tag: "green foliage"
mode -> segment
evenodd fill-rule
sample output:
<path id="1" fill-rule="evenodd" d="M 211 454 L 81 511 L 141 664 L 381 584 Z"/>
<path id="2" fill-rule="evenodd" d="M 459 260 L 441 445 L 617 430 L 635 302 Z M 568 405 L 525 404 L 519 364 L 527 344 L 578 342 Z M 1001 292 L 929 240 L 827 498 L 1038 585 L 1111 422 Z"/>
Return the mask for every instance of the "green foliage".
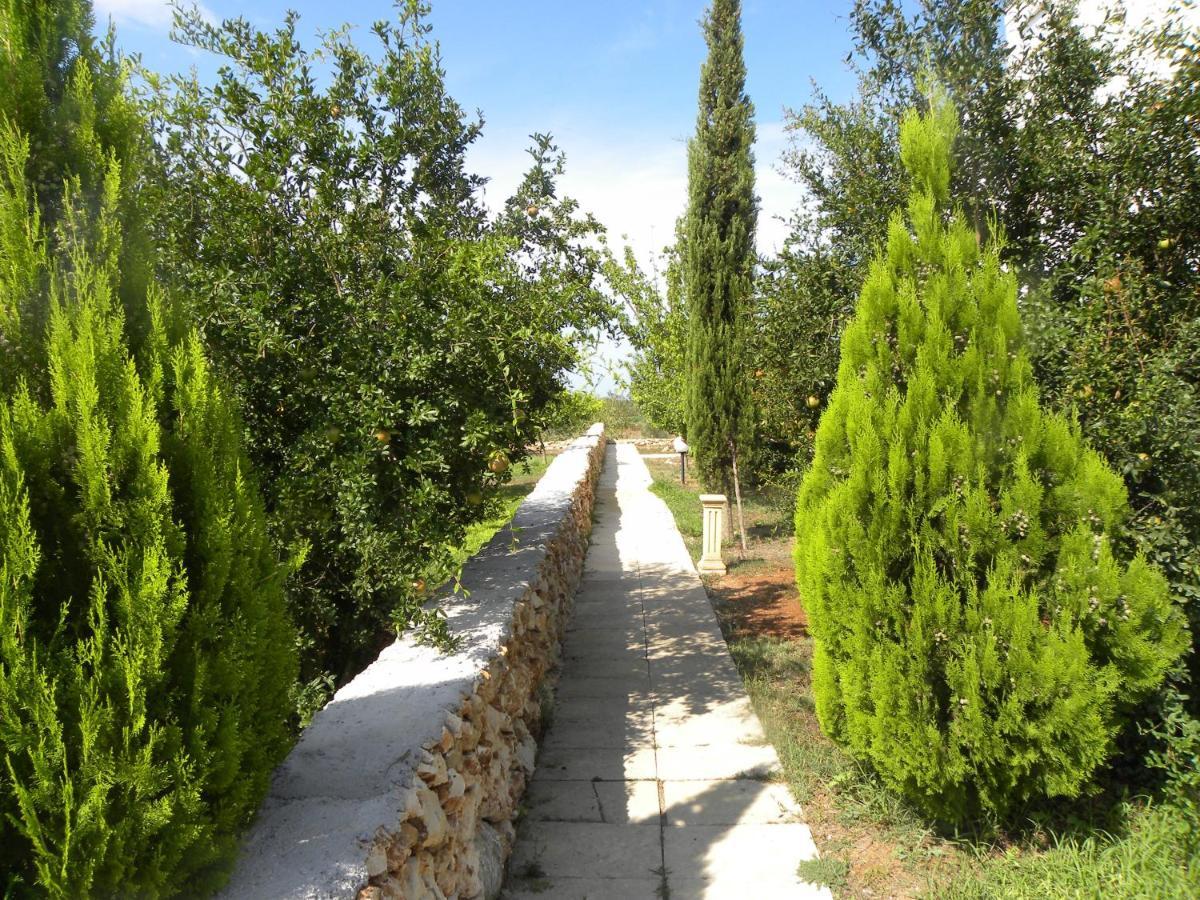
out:
<path id="1" fill-rule="evenodd" d="M 811 460 L 817 422 L 834 386 L 838 356 L 838 338 L 853 309 L 843 278 L 831 271 L 840 264 L 835 255 L 817 247 L 810 254 L 799 251 L 793 239 L 784 247 L 779 257 L 770 262 L 758 280 L 748 355 L 749 364 L 754 366 L 753 392 L 754 408 L 758 416 L 756 463 L 760 478 L 770 479 L 780 473 L 796 472 Z"/>
<path id="2" fill-rule="evenodd" d="M 998 242 L 983 242 L 960 211 L 945 217 L 950 195 L 950 154 L 958 123 L 953 105 L 936 97 L 928 116 L 908 115 L 901 127 L 901 156 L 913 182 L 905 217 L 898 212 L 889 225 L 886 249 L 872 263 L 853 319 L 843 335 L 837 385 L 819 425 L 814 461 L 801 485 L 796 516 L 797 577 L 815 641 L 814 692 L 822 728 L 922 810 L 960 824 L 986 814 L 1002 820 L 1032 799 L 1078 795 L 1107 758 L 1132 706 L 1156 688 L 1185 645 L 1185 633 L 1169 599 L 1165 577 L 1140 555 L 1123 563 L 1119 537 L 1129 513 L 1125 486 L 1069 421 L 1041 410 L 1018 318 L 1016 278 L 1001 266 Z"/>
<path id="3" fill-rule="evenodd" d="M 676 243 L 667 250 L 665 297 L 654 278 L 641 270 L 631 250 L 627 247 L 623 264 L 610 259 L 608 281 L 628 305 L 631 318 L 626 329 L 626 335 L 634 351 L 626 365 L 631 398 L 652 425 L 677 435 L 686 432 L 686 348 L 688 325 L 686 302 L 683 294 L 681 249 L 683 244 L 682 221 Z"/>
<path id="4" fill-rule="evenodd" d="M 179 326 L 172 304 L 145 278 L 152 268 L 137 186 L 148 131 L 126 93 L 124 63 L 93 45 L 89 3 L 30 3 L 0 5 L 0 406 L 0 800 L 0 877 L 6 896 L 158 896 L 207 890 L 219 882 L 242 829 L 264 795 L 270 773 L 290 744 L 288 694 L 296 675 L 295 636 L 286 616 L 280 568 L 269 543 L 263 506 L 241 447 L 241 425 L 222 387 L 215 381 L 196 335 Z"/>
<path id="5" fill-rule="evenodd" d="M 569 439 L 580 435 L 595 422 L 601 421 L 603 413 L 603 401 L 589 391 L 577 390 L 569 390 L 560 395 L 547 410 L 546 421 L 547 436 L 563 439 Z"/>
<path id="6" fill-rule="evenodd" d="M 486 518 L 472 524 L 467 528 L 463 545 L 456 550 L 455 563 L 460 566 L 473 556 L 499 531 L 511 521 L 524 499 L 535 487 L 553 460 L 553 456 L 543 457 L 534 455 L 519 464 L 517 471 L 512 480 L 501 488 L 488 506 Z"/>
<path id="7" fill-rule="evenodd" d="M 602 409 L 600 419 L 605 425 L 606 436 L 613 438 L 635 438 L 639 437 L 660 438 L 669 436 L 669 433 L 657 428 L 647 420 L 638 406 L 631 398 L 614 392 L 602 398 Z"/>
<path id="8" fill-rule="evenodd" d="M 1122 52 L 1103 39 L 1087 45 L 1069 25 L 1052 19 L 1050 56 L 1081 67 L 1110 68 L 1125 81 L 1121 94 L 1102 101 L 1089 94 L 1078 100 L 1079 112 L 1067 118 L 1055 113 L 1047 96 L 1036 110 L 1038 127 L 1027 129 L 1023 154 L 1035 167 L 1031 182 L 1064 186 L 1049 207 L 1049 222 L 1030 237 L 1029 260 L 1046 274 L 1030 294 L 1030 340 L 1036 371 L 1049 403 L 1075 413 L 1087 438 L 1123 473 L 1135 507 L 1131 528 L 1137 544 L 1166 575 L 1190 616 L 1193 635 L 1200 639 L 1200 421 L 1200 227 L 1194 212 L 1200 202 L 1200 162 L 1195 155 L 1196 83 L 1200 71 L 1195 32 L 1169 24 L 1160 31 L 1142 35 Z M 1170 78 L 1147 74 L 1140 62 L 1157 54 L 1173 62 Z M 1190 663 L 1194 715 L 1199 714 L 1200 654 L 1193 648 Z M 1062 153 L 1061 147 L 1103 145 L 1103 154 Z"/>
<path id="9" fill-rule="evenodd" d="M 912 16 L 896 0 L 855 0 L 848 15 L 855 52 L 847 59 L 858 78 L 859 94 L 847 103 L 836 103 L 818 87 L 812 101 L 786 116 L 790 132 L 803 135 L 784 156 L 784 166 L 806 192 L 806 204 L 793 218 L 791 236 L 760 282 L 751 364 L 764 373 L 756 383 L 756 396 L 762 403 L 760 431 L 766 450 L 760 465 L 778 469 L 790 464 L 807 465 L 812 456 L 814 426 L 836 379 L 839 341 L 876 248 L 886 240 L 890 211 L 903 204 L 907 188 L 898 150 L 898 130 L 903 112 L 924 102 L 919 87 L 921 72 L 932 71 L 961 109 L 965 123 L 954 148 L 960 163 L 954 173 L 954 190 L 978 231 L 985 233 L 993 198 L 1007 210 L 1011 167 L 1011 133 L 1020 113 L 1008 112 L 1018 96 L 1004 66 L 1007 52 L 1001 21 L 1005 4 L 999 0 L 926 0 Z M 806 403 L 810 394 L 819 400 L 815 409 Z"/>
<path id="10" fill-rule="evenodd" d="M 27 157 L 25 175 L 51 230 L 62 214 L 62 180 L 67 174 L 79 179 L 82 192 L 93 197 L 102 189 L 107 172 L 105 154 L 112 153 L 127 167 L 126 180 L 133 175 L 127 170 L 146 145 L 145 123 L 125 90 L 125 63 L 113 53 L 111 38 L 99 45 L 93 36 L 94 16 L 89 0 L 5 0 L 0 8 L 0 105 L 13 125 L 28 138 L 33 152 Z"/>
<path id="11" fill-rule="evenodd" d="M 111 156 L 121 163 L 122 182 L 132 185 L 138 181 L 148 154 L 149 130 L 127 87 L 129 64 L 115 53 L 112 33 L 99 43 L 92 34 L 94 16 L 90 0 L 0 0 L 0 108 L 11 124 L 29 140 L 31 150 L 26 159 L 24 177 L 34 191 L 47 233 L 53 233 L 63 213 L 63 182 L 68 176 L 77 180 L 79 196 L 94 209 L 99 206 Z M 148 327 L 144 298 L 152 266 L 139 191 L 125 190 L 117 200 L 122 229 L 119 293 L 125 302 L 126 327 L 139 345 Z M 27 309 L 24 330 L 36 347 L 40 342 L 46 325 L 44 308 Z"/>
<path id="12" fill-rule="evenodd" d="M 847 888 L 847 877 L 850 866 L 846 861 L 828 856 L 823 856 L 815 859 L 804 860 L 798 865 L 797 874 L 800 879 L 815 885 L 824 885 L 837 890 Z"/>
<path id="13" fill-rule="evenodd" d="M 1190 846 L 1195 865 L 1200 866 L 1200 721 L 1188 713 L 1185 697 L 1176 695 L 1167 698 L 1163 717 L 1155 724 L 1154 734 L 1159 746 L 1150 753 L 1149 762 L 1152 767 L 1161 771 L 1166 777 L 1164 796 L 1184 825 L 1183 832 L 1190 836 Z"/>
<path id="14" fill-rule="evenodd" d="M 894 0 L 858 0 L 850 15 L 860 93 L 850 103 L 836 104 L 823 94 L 789 117 L 792 129 L 805 135 L 788 156 L 787 166 L 812 199 L 763 293 L 754 364 L 765 370 L 764 394 L 778 396 L 772 385 L 795 375 L 801 392 L 834 377 L 827 349 L 845 327 L 847 300 L 859 291 L 872 248 L 886 238 L 888 211 L 901 201 L 904 190 L 897 129 L 904 109 L 919 104 L 921 73 L 931 69 L 964 113 L 952 185 L 974 229 L 984 237 L 993 213 L 1006 231 L 1003 259 L 1021 272 L 1030 354 L 1045 403 L 1077 418 L 1086 439 L 1123 475 L 1132 500 L 1131 536 L 1161 570 L 1200 634 L 1200 508 L 1190 499 L 1200 494 L 1197 318 L 1200 274 L 1195 255 L 1200 173 L 1194 149 L 1197 65 L 1195 33 L 1172 19 L 1122 44 L 1105 28 L 1093 31 L 1075 22 L 1073 2 L 1009 6 L 996 0 L 929 0 L 910 16 Z M 769 441 L 794 450 L 804 463 L 810 453 L 788 406 L 761 425 Z M 1021 52 L 1012 51 L 1001 22 L 1006 7 L 1026 41 Z M 1155 55 L 1170 62 L 1166 75 L 1145 64 Z M 1188 656 L 1193 681 L 1200 675 L 1200 653 Z M 791 358 L 777 349 L 798 348 Z"/>
<path id="15" fill-rule="evenodd" d="M 754 422 L 745 362 L 746 320 L 753 288 L 757 199 L 754 193 L 753 146 L 755 135 L 752 104 L 746 94 L 740 0 L 715 0 L 703 23 L 709 54 L 701 69 L 696 134 L 688 144 L 689 200 L 684 226 L 683 281 L 687 301 L 686 400 L 687 437 L 702 480 L 732 496 L 732 465 L 750 443 Z"/>
<path id="16" fill-rule="evenodd" d="M 549 137 L 535 134 L 530 172 L 498 218 L 490 221 L 477 197 L 482 180 L 466 171 L 463 155 L 480 132 L 449 95 L 421 3 L 398 3 L 396 24 L 376 23 L 371 53 L 354 46 L 345 30 L 327 35 L 316 51 L 300 46 L 294 14 L 275 33 L 261 33 L 241 18 L 211 27 L 195 15 L 181 22 L 179 38 L 221 56 L 225 63 L 212 87 L 185 78 L 160 91 L 159 229 L 168 271 L 191 301 L 215 361 L 232 382 L 244 410 L 252 457 L 262 473 L 276 545 L 302 559 L 290 586 L 294 612 L 305 636 L 305 677 L 348 676 L 366 662 L 389 622 L 437 624 L 418 586 L 442 580 L 469 525 L 538 435 L 588 341 L 611 317 L 611 304 L 594 285 L 601 257 L 589 242 L 599 227 L 555 190 L 563 159 Z"/>
<path id="17" fill-rule="evenodd" d="M 8 778 L 0 799 L 3 877 L 11 889 L 21 884 L 64 898 L 135 891 L 149 895 L 171 894 L 186 882 L 211 885 L 235 848 L 237 834 L 264 794 L 270 772 L 290 743 L 287 694 L 295 675 L 294 638 L 284 612 L 280 572 L 267 539 L 263 509 L 240 450 L 240 425 L 210 374 L 196 337 L 172 344 L 163 333 L 159 297 L 153 291 L 144 298 L 152 326 L 143 375 L 129 354 L 119 298 L 119 166 L 111 164 L 97 224 L 86 219 L 73 181 L 52 262 L 22 175 L 28 143 L 7 126 L 0 140 L 5 166 L 1 257 L 26 266 L 19 279 L 37 290 L 4 293 L 6 320 L 37 304 L 48 310 L 46 337 L 34 367 L 15 354 L 3 357 L 5 384 L 20 384 L 0 405 L 0 743 Z"/>

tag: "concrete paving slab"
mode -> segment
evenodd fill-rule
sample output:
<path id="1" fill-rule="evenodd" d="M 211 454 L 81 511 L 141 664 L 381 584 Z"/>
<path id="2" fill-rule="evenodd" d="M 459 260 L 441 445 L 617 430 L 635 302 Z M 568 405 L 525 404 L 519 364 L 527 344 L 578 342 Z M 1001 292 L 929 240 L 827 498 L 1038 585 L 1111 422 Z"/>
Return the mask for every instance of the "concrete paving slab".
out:
<path id="1" fill-rule="evenodd" d="M 712 642 L 721 649 L 725 649 L 724 638 L 715 619 L 689 611 L 664 613 L 657 615 L 651 612 L 643 616 L 645 631 L 650 642 L 693 638 Z M 720 641 L 720 646 L 714 643 Z"/>
<path id="2" fill-rule="evenodd" d="M 573 672 L 568 679 L 566 671 L 556 691 L 556 703 L 564 706 L 576 699 L 594 699 L 625 698 L 631 703 L 650 698 L 651 694 L 648 672 L 629 674 L 621 676 L 600 677 L 593 675 L 585 677 Z"/>
<path id="3" fill-rule="evenodd" d="M 737 683 L 726 677 L 714 678 L 700 682 L 691 681 L 678 677 L 666 678 L 659 676 L 653 686 L 653 695 L 657 708 L 693 715 L 725 708 L 737 698 L 746 695 L 734 693 Z"/>
<path id="4" fill-rule="evenodd" d="M 640 609 L 592 605 L 575 609 L 565 633 L 569 636 L 581 632 L 604 631 L 620 631 L 639 634 L 645 631 L 645 621 Z"/>
<path id="5" fill-rule="evenodd" d="M 599 799 L 602 817 L 605 822 L 616 824 L 661 824 L 661 795 L 658 782 L 644 780 L 618 782 L 596 781 L 592 785 Z"/>
<path id="6" fill-rule="evenodd" d="M 683 723 L 700 714 L 707 716 L 738 720 L 748 725 L 752 722 L 757 724 L 758 720 L 749 699 L 745 694 L 731 695 L 724 691 L 714 692 L 704 697 L 702 714 L 697 712 L 694 700 L 704 696 L 697 691 L 674 696 L 661 692 L 652 696 L 656 724 L 664 725 L 675 725 Z"/>
<path id="7" fill-rule="evenodd" d="M 664 704 L 671 703 L 686 709 L 693 715 L 711 711 L 720 707 L 729 702 L 732 696 L 731 691 L 737 683 L 726 674 L 707 676 L 705 681 L 698 683 L 693 676 L 690 680 L 686 674 L 674 673 L 664 673 L 651 671 L 650 675 L 652 688 L 657 701 Z"/>
<path id="8" fill-rule="evenodd" d="M 724 678 L 731 686 L 731 696 L 745 692 L 739 674 L 729 654 L 723 649 L 717 652 L 700 647 L 677 646 L 674 653 L 660 646 L 654 649 L 654 656 L 648 656 L 651 666 L 652 676 L 661 679 L 674 678 L 686 680 L 690 683 L 708 684 L 715 678 Z"/>
<path id="9" fill-rule="evenodd" d="M 619 695 L 613 694 L 597 697 L 578 696 L 555 705 L 552 714 L 554 724 L 561 723 L 602 719 L 609 721 L 622 720 L 628 715 L 640 721 L 645 717 L 653 718 L 655 712 L 649 693 Z"/>
<path id="10" fill-rule="evenodd" d="M 599 823 L 604 821 L 601 815 L 599 797 L 593 786 L 599 782 L 584 781 L 554 780 L 535 778 L 530 784 L 522 801 L 525 818 L 530 821 L 591 822 Z M 618 782 L 601 782 L 605 784 L 621 784 Z"/>
<path id="11" fill-rule="evenodd" d="M 664 636 L 647 633 L 644 643 L 647 658 L 654 664 L 669 664 L 663 668 L 677 665 L 681 656 L 708 657 L 708 664 L 701 667 L 707 670 L 714 668 L 722 669 L 733 664 L 726 651 L 726 645 L 722 636 L 699 632 L 690 638 L 681 634 Z M 736 674 L 736 667 L 729 670 Z"/>
<path id="12" fill-rule="evenodd" d="M 563 664 L 564 677 L 581 678 L 627 678 L 649 676 L 649 668 L 645 659 L 633 654 L 603 654 L 596 657 L 576 657 L 568 655 L 564 657 Z"/>
<path id="13" fill-rule="evenodd" d="M 661 818 L 659 785 L 653 781 L 561 781 L 534 779 L 524 799 L 525 815 L 529 821 L 578 821 L 595 823 L 657 825 Z"/>
<path id="14" fill-rule="evenodd" d="M 568 660 L 631 660 L 646 665 L 646 649 L 644 636 L 630 636 L 621 631 L 610 630 L 590 633 L 591 639 L 568 639 L 563 646 L 563 657 Z"/>
<path id="15" fill-rule="evenodd" d="M 670 878 L 670 900 L 833 900 L 828 888 L 801 882 L 795 878 L 770 880 L 741 871 L 717 880 L 702 880 L 680 877 L 672 874 Z"/>
<path id="16" fill-rule="evenodd" d="M 711 781 L 661 781 L 661 791 L 667 825 L 695 825 L 789 824 L 802 822 L 800 807 L 784 784 L 745 779 Z"/>
<path id="17" fill-rule="evenodd" d="M 524 826 L 510 861 L 510 871 L 521 877 L 544 877 L 552 880 L 565 877 L 588 878 L 611 878 L 615 873 L 634 878 L 653 878 L 662 863 L 658 825 L 614 824 L 582 822 L 527 822 Z"/>
<path id="18" fill-rule="evenodd" d="M 572 609 L 578 613 L 595 613 L 606 612 L 612 614 L 623 612 L 627 614 L 635 613 L 639 616 L 643 616 L 642 603 L 638 598 L 636 589 L 628 589 L 615 583 L 611 588 L 596 590 L 588 596 L 576 596 Z"/>
<path id="19" fill-rule="evenodd" d="M 567 748 L 546 746 L 538 756 L 535 778 L 555 780 L 657 780 L 657 769 L 655 759 L 655 750 L 652 744 L 636 745 L 620 748 Z"/>
<path id="20" fill-rule="evenodd" d="M 744 778 L 765 778 L 777 776 L 781 770 L 774 748 L 770 745 L 722 744 L 718 753 L 708 746 L 692 747 L 658 747 L 658 777 L 664 780 L 710 780 Z"/>
<path id="21" fill-rule="evenodd" d="M 740 881 L 744 884 L 753 881 L 788 884 L 801 891 L 807 886 L 795 873 L 800 861 L 816 858 L 816 850 L 809 827 L 803 823 L 788 824 L 740 824 L 731 826 L 697 825 L 664 828 L 663 832 L 665 861 L 668 872 L 678 876 L 713 883 Z"/>
<path id="22" fill-rule="evenodd" d="M 649 878 L 571 878 L 565 877 L 545 878 L 517 878 L 512 880 L 502 896 L 514 900 L 611 900 L 662 900 L 662 879 L 656 876 Z"/>
<path id="23" fill-rule="evenodd" d="M 644 645 L 646 639 L 644 623 L 641 617 L 623 614 L 606 613 L 587 613 L 571 623 L 564 633 L 563 648 L 573 645 L 587 645 L 598 641 L 617 640 L 617 635 L 624 635 L 627 640 L 637 639 Z"/>
<path id="24" fill-rule="evenodd" d="M 590 674 L 583 676 L 577 672 L 572 672 L 570 678 L 562 678 L 554 695 L 556 701 L 575 700 L 585 700 L 589 698 L 626 697 L 631 701 L 644 700 L 650 697 L 650 672 L 644 671 L 619 674 Z"/>
<path id="25" fill-rule="evenodd" d="M 590 719 L 573 719 L 554 723 L 543 743 L 543 748 L 619 748 L 629 746 L 653 746 L 653 716 L 647 713 L 618 718 L 607 716 Z"/>
<path id="26" fill-rule="evenodd" d="M 746 745 L 759 746 L 767 744 L 767 739 L 757 719 L 748 719 L 705 712 L 676 721 L 659 722 L 655 720 L 654 733 L 657 746 L 665 748 L 726 746 L 731 745 Z"/>

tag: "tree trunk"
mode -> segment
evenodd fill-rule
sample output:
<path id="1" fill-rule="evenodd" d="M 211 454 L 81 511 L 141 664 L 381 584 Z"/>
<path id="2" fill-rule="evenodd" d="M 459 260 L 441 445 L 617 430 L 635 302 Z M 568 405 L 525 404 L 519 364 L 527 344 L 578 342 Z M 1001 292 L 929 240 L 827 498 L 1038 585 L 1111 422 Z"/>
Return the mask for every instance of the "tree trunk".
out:
<path id="1" fill-rule="evenodd" d="M 737 462 L 737 456 L 736 447 L 731 439 L 730 446 L 732 463 L 734 487 L 738 517 L 742 554 L 745 555 L 747 551 L 747 544 L 741 496 Z"/>

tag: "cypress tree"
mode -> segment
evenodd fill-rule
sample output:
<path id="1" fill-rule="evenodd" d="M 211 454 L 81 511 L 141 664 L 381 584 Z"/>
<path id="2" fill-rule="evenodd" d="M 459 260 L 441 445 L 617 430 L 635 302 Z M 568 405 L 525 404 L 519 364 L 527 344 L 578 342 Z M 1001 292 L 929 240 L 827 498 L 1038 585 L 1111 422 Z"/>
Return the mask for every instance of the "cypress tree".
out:
<path id="1" fill-rule="evenodd" d="M 1041 409 L 1020 327 L 1016 277 L 1000 265 L 998 239 L 982 246 L 959 209 L 947 214 L 956 112 L 936 94 L 928 115 L 908 114 L 901 128 L 902 160 L 912 180 L 907 212 L 892 215 L 885 247 L 873 262 L 842 342 L 838 381 L 817 433 L 815 458 L 801 485 L 796 516 L 797 575 L 814 639 L 814 694 L 822 728 L 922 809 L 945 820 L 963 822 L 981 814 L 1003 819 L 1028 800 L 1078 794 L 1108 756 L 1132 705 L 1158 684 L 1185 644 L 1180 617 L 1169 600 L 1165 577 L 1140 556 L 1123 560 L 1121 532 L 1130 512 L 1122 479 L 1082 439 L 1076 424 Z"/>
<path id="2" fill-rule="evenodd" d="M 140 181 L 150 152 L 149 128 L 126 89 L 129 64 L 116 53 L 112 31 L 99 41 L 93 34 L 95 18 L 90 0 L 0 0 L 0 111 L 17 130 L 28 138 L 31 152 L 26 157 L 25 178 L 35 196 L 47 234 L 53 234 L 63 213 L 63 180 L 68 177 L 76 178 L 79 199 L 97 210 L 111 157 L 121 162 L 121 181 L 128 186 Z M 142 191 L 123 190 L 116 202 L 122 231 L 119 285 L 129 330 L 140 343 L 148 326 L 144 298 L 153 263 Z M 34 321 L 31 331 L 38 343 L 43 333 L 44 321 Z M 27 315 L 44 314 L 44 309 L 29 309 Z"/>
<path id="3" fill-rule="evenodd" d="M 120 65 L 106 63 L 90 39 L 91 8 L 83 2 L 0 4 L 0 69 L 12 76 L 0 98 L 0 424 L 0 871 L 5 895 L 94 896 L 194 895 L 219 882 L 243 827 L 265 792 L 270 772 L 290 743 L 289 695 L 296 673 L 295 635 L 285 613 L 281 570 L 269 544 L 263 507 L 243 453 L 240 421 L 211 373 L 195 333 L 174 325 L 173 307 L 145 276 L 152 268 L 135 188 L 136 109 L 127 97 Z M 141 324 L 134 334 L 127 309 L 135 309 Z"/>
<path id="4" fill-rule="evenodd" d="M 703 23 L 709 54 L 701 70 L 696 134 L 688 144 L 689 200 L 685 229 L 684 283 L 688 306 L 686 419 L 688 440 L 703 480 L 729 494 L 735 454 L 748 444 L 753 419 L 743 357 L 755 258 L 754 239 L 757 213 L 752 148 L 755 137 L 752 103 L 746 94 L 740 0 L 715 0 Z"/>

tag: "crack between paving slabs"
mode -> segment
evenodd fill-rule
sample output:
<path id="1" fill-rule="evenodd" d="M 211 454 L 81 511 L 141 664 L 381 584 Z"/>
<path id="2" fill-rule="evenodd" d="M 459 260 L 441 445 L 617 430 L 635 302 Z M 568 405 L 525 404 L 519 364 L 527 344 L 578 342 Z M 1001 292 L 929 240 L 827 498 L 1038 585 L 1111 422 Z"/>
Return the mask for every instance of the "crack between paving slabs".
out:
<path id="1" fill-rule="evenodd" d="M 657 750 L 657 703 L 653 693 L 653 675 L 649 653 L 649 633 L 644 599 L 645 594 L 640 561 L 634 561 L 637 568 L 638 599 L 642 617 L 644 649 L 651 690 L 650 704 L 651 720 L 651 738 L 655 761 L 655 783 L 659 814 L 660 867 L 657 873 L 661 879 L 657 894 L 663 900 L 668 900 L 670 892 L 665 856 L 665 831 L 667 824 L 664 783 L 659 776 Z"/>

